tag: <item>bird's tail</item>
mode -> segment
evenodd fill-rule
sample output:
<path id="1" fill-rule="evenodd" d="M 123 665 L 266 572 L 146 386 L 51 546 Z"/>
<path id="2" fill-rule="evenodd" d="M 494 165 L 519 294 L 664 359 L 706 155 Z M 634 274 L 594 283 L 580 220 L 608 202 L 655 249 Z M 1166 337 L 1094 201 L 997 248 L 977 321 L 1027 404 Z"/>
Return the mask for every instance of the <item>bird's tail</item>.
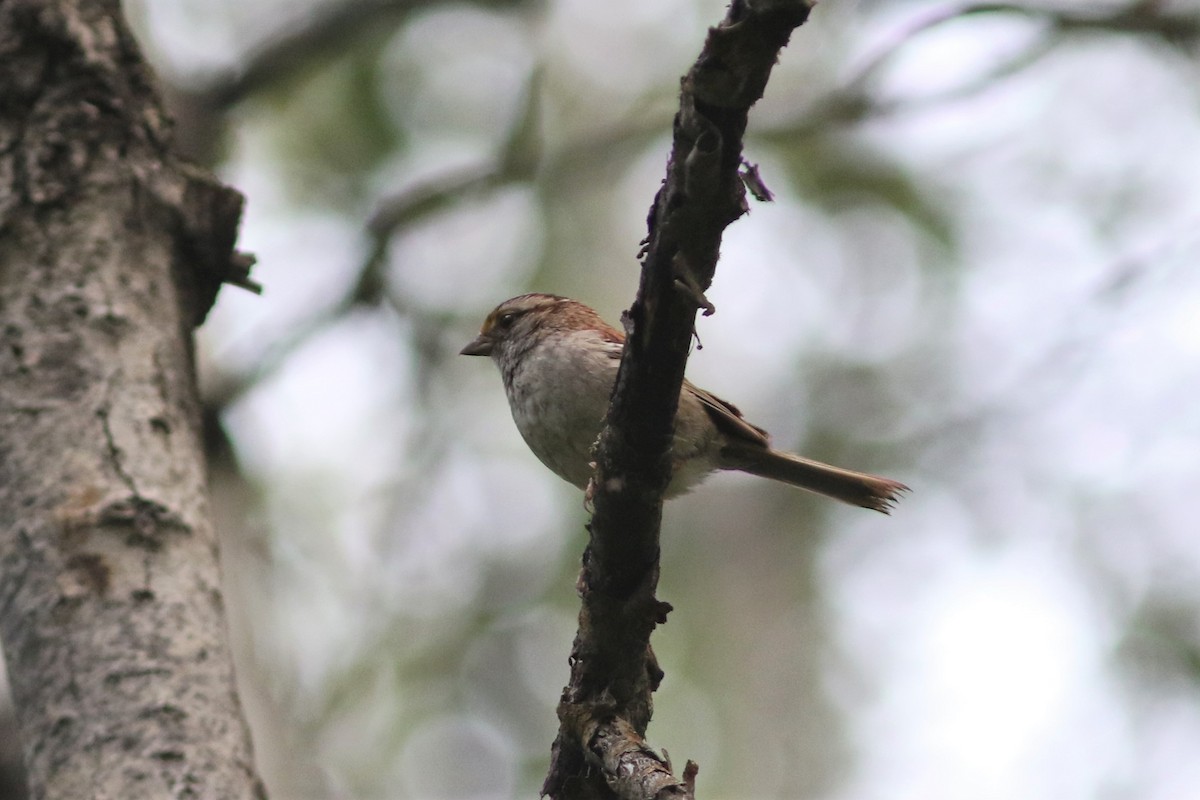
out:
<path id="1" fill-rule="evenodd" d="M 898 502 L 901 493 L 909 491 L 908 486 L 894 480 L 841 468 L 776 450 L 755 448 L 728 448 L 722 455 L 722 468 L 738 470 L 779 481 L 854 505 L 886 513 Z"/>

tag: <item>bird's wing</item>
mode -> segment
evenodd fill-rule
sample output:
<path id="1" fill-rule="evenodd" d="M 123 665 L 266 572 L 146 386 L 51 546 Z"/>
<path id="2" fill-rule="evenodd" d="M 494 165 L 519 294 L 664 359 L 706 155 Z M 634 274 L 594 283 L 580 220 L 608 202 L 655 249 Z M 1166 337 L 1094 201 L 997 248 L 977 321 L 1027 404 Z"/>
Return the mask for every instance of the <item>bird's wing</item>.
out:
<path id="1" fill-rule="evenodd" d="M 712 421 L 720 431 L 733 440 L 748 444 L 769 448 L 769 436 L 766 431 L 746 421 L 738 407 L 684 380 L 683 390 L 692 394 L 699 400 Z"/>
<path id="2" fill-rule="evenodd" d="M 741 412 L 736 406 L 696 386 L 685 379 L 683 383 L 682 391 L 690 394 L 700 401 L 701 405 L 719 430 L 733 441 L 769 449 L 769 435 L 765 430 L 746 421 Z M 624 340 L 624 336 L 614 329 L 600 330 L 609 357 L 617 361 L 622 357 Z"/>

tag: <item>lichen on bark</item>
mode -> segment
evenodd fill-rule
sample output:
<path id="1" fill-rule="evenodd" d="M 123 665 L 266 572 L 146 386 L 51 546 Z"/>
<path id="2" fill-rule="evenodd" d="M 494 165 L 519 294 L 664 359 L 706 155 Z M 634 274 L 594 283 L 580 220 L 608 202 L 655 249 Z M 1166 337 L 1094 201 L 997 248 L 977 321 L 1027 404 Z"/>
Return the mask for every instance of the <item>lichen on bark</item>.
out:
<path id="1" fill-rule="evenodd" d="M 235 690 L 217 570 L 215 538 L 208 513 L 191 340 L 221 282 L 246 264 L 233 251 L 241 197 L 173 156 L 169 128 L 151 77 L 114 1 L 9 0 L 0 5 L 0 627 L 33 797 L 55 798 L 262 797 Z"/>

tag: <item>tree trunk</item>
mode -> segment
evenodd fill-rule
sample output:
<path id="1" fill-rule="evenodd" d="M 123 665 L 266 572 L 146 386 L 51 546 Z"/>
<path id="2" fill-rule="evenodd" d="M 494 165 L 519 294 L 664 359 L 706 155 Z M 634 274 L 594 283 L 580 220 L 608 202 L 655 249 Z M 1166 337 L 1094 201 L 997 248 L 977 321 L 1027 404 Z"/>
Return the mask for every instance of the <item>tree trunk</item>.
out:
<path id="1" fill-rule="evenodd" d="M 113 0 L 0 0 L 0 537 L 0 626 L 33 798 L 243 798 L 263 796 L 234 687 L 218 578 L 215 540 L 208 509 L 190 338 L 231 264 L 241 197 L 175 161 L 169 145 L 169 131 L 147 70 Z"/>

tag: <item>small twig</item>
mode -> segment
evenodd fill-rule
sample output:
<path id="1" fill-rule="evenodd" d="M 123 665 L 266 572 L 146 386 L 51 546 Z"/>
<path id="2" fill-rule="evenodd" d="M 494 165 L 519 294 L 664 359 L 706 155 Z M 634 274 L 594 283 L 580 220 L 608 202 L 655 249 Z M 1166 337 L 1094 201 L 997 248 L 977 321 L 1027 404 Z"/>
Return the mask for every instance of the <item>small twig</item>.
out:
<path id="1" fill-rule="evenodd" d="M 770 202 L 774 201 L 774 195 L 765 184 L 761 176 L 758 165 L 743 159 L 742 168 L 739 172 L 739 176 L 746 188 L 758 202 Z"/>
<path id="2" fill-rule="evenodd" d="M 250 278 L 250 271 L 257 261 L 255 255 L 235 250 L 229 260 L 229 268 L 227 273 L 224 277 L 224 282 L 259 295 L 263 294 L 263 288 L 262 284 Z"/>

